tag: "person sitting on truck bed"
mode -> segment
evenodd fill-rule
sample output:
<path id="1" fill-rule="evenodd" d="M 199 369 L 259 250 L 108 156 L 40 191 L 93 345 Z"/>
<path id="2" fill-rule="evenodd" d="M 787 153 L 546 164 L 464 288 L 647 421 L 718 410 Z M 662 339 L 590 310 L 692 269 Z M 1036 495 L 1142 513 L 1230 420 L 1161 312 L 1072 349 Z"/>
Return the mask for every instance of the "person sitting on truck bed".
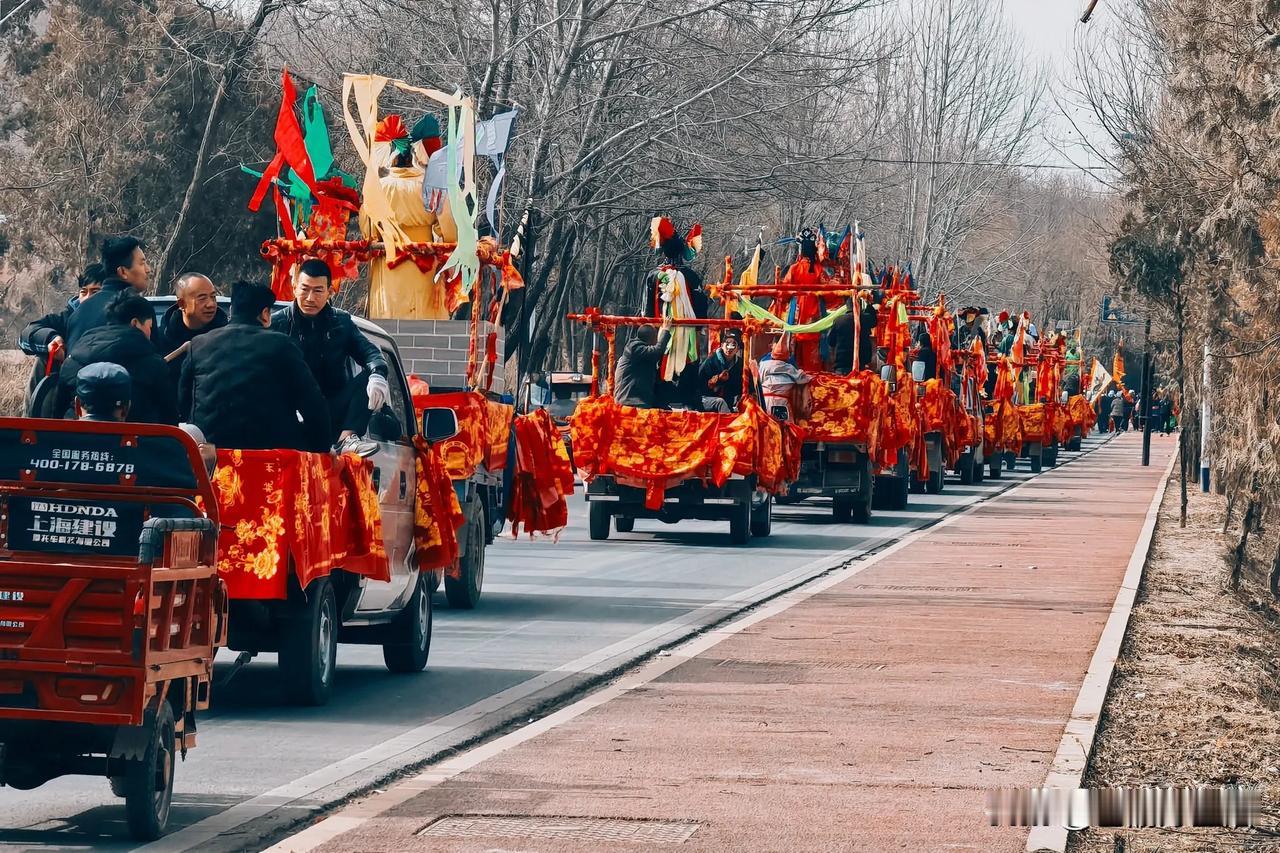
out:
<path id="1" fill-rule="evenodd" d="M 217 303 L 217 291 L 211 279 L 199 272 L 188 272 L 179 276 L 174 283 L 175 302 L 163 315 L 153 337 L 157 349 L 161 355 L 169 359 L 169 365 L 175 384 L 180 376 L 182 364 L 185 359 L 185 351 L 178 355 L 173 355 L 176 351 L 184 349 L 194 337 L 228 325 L 228 315 Z"/>
<path id="2" fill-rule="evenodd" d="M 20 333 L 19 346 L 27 355 L 42 356 L 48 353 L 50 347 L 56 339 L 65 342 L 68 334 L 68 324 L 71 317 L 80 304 L 101 290 L 105 274 L 102 264 L 95 263 L 88 266 L 79 277 L 77 295 L 71 298 L 63 310 L 45 315 L 28 323 Z"/>
<path id="3" fill-rule="evenodd" d="M 615 398 L 620 404 L 644 408 L 656 408 L 658 404 L 655 389 L 661 360 L 666 351 L 671 335 L 672 321 L 665 317 L 661 324 L 661 334 L 652 326 L 641 326 L 625 346 L 617 364 Z"/>
<path id="4" fill-rule="evenodd" d="M 827 342 L 832 354 L 832 370 L 839 374 L 849 374 L 853 368 L 853 353 L 854 319 L 851 309 L 835 319 L 827 334 Z M 877 312 L 873 302 L 863 303 L 859 323 L 859 370 L 876 370 L 876 348 L 874 338 L 874 331 L 877 320 Z M 845 305 L 851 305 L 851 301 L 847 299 Z"/>
<path id="5" fill-rule="evenodd" d="M 350 314 L 329 304 L 332 282 L 328 265 L 323 260 L 309 259 L 301 264 L 294 287 L 295 300 L 271 315 L 271 329 L 287 334 L 298 345 L 328 404 L 331 424 L 336 436 L 338 450 L 368 455 L 377 451 L 377 443 L 361 438 L 367 431 L 371 412 L 380 410 L 389 402 L 388 366 L 379 349 L 358 330 Z M 353 377 L 348 377 L 347 360 L 355 361 L 362 369 Z"/>
<path id="6" fill-rule="evenodd" d="M 133 236 L 109 237 L 102 244 L 101 253 L 105 276 L 102 283 L 101 298 L 91 298 L 84 301 L 70 316 L 67 322 L 66 347 L 69 352 L 74 349 L 81 336 L 94 329 L 108 324 L 107 307 L 113 297 L 123 292 L 133 291 L 140 295 L 148 290 L 151 271 L 145 254 L 143 242 Z"/>
<path id="7" fill-rule="evenodd" d="M 735 411 L 742 392 L 743 375 L 742 344 L 742 332 L 733 328 L 724 330 L 720 347 L 700 364 L 698 375 L 703 410 L 707 412 L 729 413 Z"/>
<path id="8" fill-rule="evenodd" d="M 109 324 L 87 331 L 72 348 L 60 372 L 60 389 L 55 401 L 56 410 L 43 412 L 45 416 L 60 417 L 70 409 L 74 398 L 78 373 L 87 365 L 102 362 L 115 363 L 128 372 L 132 382 L 132 398 L 130 416 L 134 422 L 177 425 L 178 421 L 176 395 L 167 366 L 150 341 L 155 314 L 150 302 L 130 290 L 124 290 L 110 299 L 105 314 Z"/>
<path id="9" fill-rule="evenodd" d="M 239 449 L 265 449 L 280 448 L 318 452 L 327 452 L 332 441 L 328 409 L 321 390 L 296 343 L 287 336 L 269 328 L 274 296 L 269 287 L 249 281 L 232 284 L 230 324 L 194 338 L 182 369 L 179 387 L 179 409 L 185 421 L 197 425 L 214 446 Z"/>
<path id="10" fill-rule="evenodd" d="M 85 366 L 79 371 L 75 385 L 74 409 L 77 420 L 120 422 L 127 421 L 130 407 L 132 383 L 129 373 L 116 363 L 97 362 Z"/>
<path id="11" fill-rule="evenodd" d="M 808 415 L 807 387 L 814 377 L 792 364 L 791 348 L 784 334 L 773 346 L 768 358 L 762 357 L 759 363 L 761 385 L 766 411 L 783 420 L 792 421 L 803 419 Z"/>

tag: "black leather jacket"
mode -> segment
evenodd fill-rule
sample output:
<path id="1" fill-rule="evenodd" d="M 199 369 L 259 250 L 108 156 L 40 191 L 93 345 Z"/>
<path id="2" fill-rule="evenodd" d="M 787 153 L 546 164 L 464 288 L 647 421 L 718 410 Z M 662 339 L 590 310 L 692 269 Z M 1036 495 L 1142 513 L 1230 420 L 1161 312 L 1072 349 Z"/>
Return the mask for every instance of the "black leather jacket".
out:
<path id="1" fill-rule="evenodd" d="M 387 377 L 388 366 L 380 351 L 356 326 L 350 314 L 328 304 L 315 318 L 305 317 L 294 302 L 272 314 L 271 329 L 288 335 L 299 346 L 325 397 L 331 397 L 341 392 L 348 383 L 347 358 L 353 359 L 362 369 Z"/>

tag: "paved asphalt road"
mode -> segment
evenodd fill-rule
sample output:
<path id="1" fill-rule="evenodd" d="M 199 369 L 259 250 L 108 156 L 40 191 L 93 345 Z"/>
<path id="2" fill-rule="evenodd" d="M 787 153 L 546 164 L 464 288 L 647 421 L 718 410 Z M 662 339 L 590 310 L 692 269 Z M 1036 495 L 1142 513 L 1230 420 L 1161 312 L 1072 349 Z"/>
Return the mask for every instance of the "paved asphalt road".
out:
<path id="1" fill-rule="evenodd" d="M 260 656 L 225 687 L 215 685 L 214 706 L 201 720 L 198 746 L 178 768 L 171 835 L 142 850 L 258 850 L 322 808 L 405 767 L 498 730 L 525 722 L 544 706 L 579 692 L 600 677 L 704 627 L 1030 477 L 1022 460 L 1017 471 L 980 485 L 962 486 L 953 477 L 941 496 L 913 495 L 906 513 L 877 511 L 870 526 L 832 524 L 829 504 L 815 502 L 776 508 L 772 537 L 740 549 L 727 545 L 727 523 L 685 522 L 675 526 L 639 520 L 635 531 L 598 544 L 588 541 L 581 495 L 571 501 L 572 523 L 557 542 L 499 539 L 488 553 L 483 599 L 475 612 L 451 612 L 438 595 L 429 671 L 409 677 L 386 672 L 378 647 L 340 646 L 338 679 L 330 706 L 304 709 L 282 704 L 273 655 Z M 122 801 L 112 797 L 105 779 L 66 777 L 29 792 L 0 789 L 0 850 L 127 850 Z M 224 675 L 231 658 L 225 654 L 217 670 Z M 1063 452 L 1060 463 L 1077 456 Z"/>

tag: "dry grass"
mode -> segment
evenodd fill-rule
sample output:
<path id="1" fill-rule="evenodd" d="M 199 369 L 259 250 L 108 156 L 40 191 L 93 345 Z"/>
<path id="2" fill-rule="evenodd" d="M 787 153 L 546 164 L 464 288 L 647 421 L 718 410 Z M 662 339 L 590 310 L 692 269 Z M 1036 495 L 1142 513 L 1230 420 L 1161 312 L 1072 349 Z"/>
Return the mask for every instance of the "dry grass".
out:
<path id="1" fill-rule="evenodd" d="M 31 359 L 19 350 L 0 350 L 0 416 L 20 416 L 23 412 L 27 385 L 31 370 Z"/>
<path id="2" fill-rule="evenodd" d="M 1258 784 L 1262 786 L 1263 824 L 1274 828 L 1277 816 L 1274 805 L 1280 792 L 1280 726 L 1276 725 L 1280 631 L 1268 594 L 1254 585 L 1236 595 L 1227 588 L 1228 572 L 1224 558 L 1228 538 L 1220 534 L 1224 499 L 1192 492 L 1187 529 L 1178 528 L 1178 489 L 1175 482 L 1167 492 L 1140 595 L 1104 710 L 1102 725 L 1086 781 L 1088 786 L 1230 784 Z M 1280 839 L 1258 831 L 1218 829 L 1145 829 L 1120 832 L 1091 830 L 1074 837 L 1071 849 L 1078 853 L 1180 851 L 1280 851 Z"/>

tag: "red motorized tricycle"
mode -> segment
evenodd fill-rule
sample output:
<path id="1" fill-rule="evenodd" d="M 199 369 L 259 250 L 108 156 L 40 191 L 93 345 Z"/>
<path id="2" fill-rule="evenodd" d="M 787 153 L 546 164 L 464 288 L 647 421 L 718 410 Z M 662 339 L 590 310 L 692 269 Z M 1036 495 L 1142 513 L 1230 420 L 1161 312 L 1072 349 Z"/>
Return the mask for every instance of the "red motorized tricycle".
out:
<path id="1" fill-rule="evenodd" d="M 135 838 L 149 841 L 163 835 L 170 814 L 176 758 L 195 745 L 197 712 L 208 708 L 214 652 L 225 642 L 227 599 L 216 569 L 217 511 L 208 475 L 193 440 L 176 428 L 140 424 L 0 418 L 0 784 L 28 790 L 67 774 L 106 776 L 125 804 L 128 827 Z"/>

